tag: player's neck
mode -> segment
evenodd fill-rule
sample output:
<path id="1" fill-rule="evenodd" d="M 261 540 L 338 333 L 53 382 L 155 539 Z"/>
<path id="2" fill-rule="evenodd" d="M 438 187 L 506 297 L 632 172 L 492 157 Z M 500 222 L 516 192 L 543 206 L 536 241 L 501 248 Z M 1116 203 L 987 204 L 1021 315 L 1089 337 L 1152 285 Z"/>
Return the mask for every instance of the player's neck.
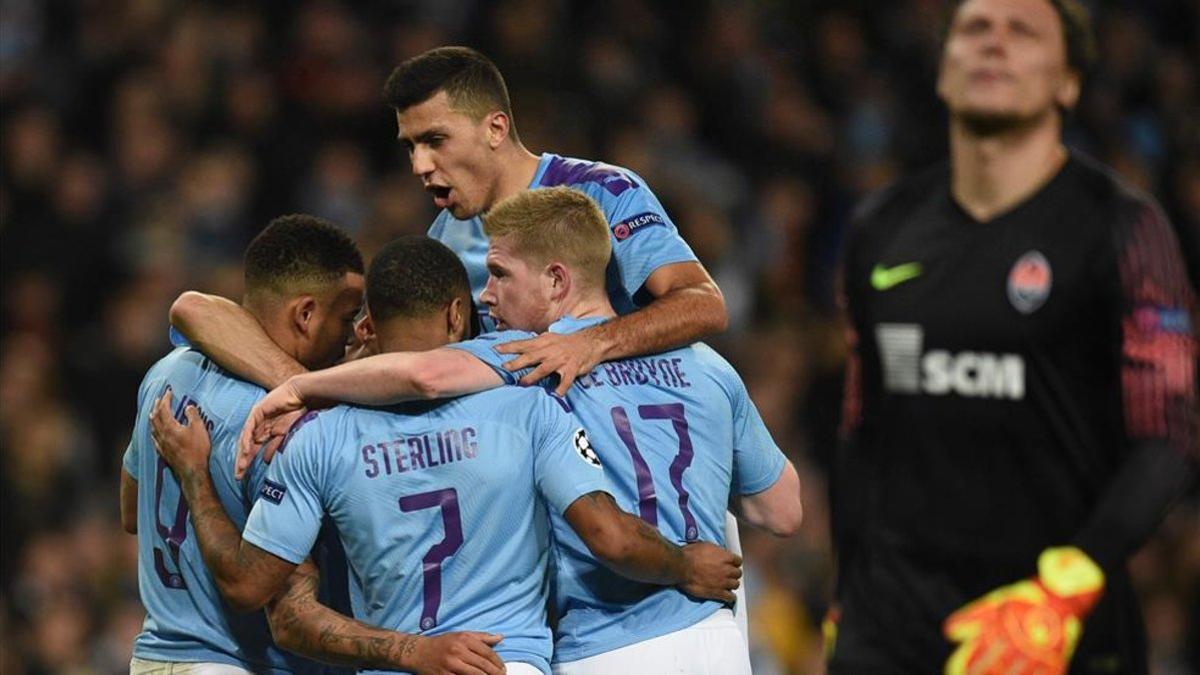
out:
<path id="1" fill-rule="evenodd" d="M 503 170 L 496 185 L 496 192 L 492 201 L 492 206 L 527 189 L 528 189 L 537 171 L 540 160 L 540 156 L 531 153 L 522 144 L 513 142 L 500 151 L 504 154 L 500 159 Z"/>
<path id="2" fill-rule="evenodd" d="M 561 310 L 558 314 L 559 318 L 570 316 L 578 319 L 597 318 L 615 318 L 616 313 L 605 293 L 587 293 L 587 294 L 570 298 L 563 305 Z"/>
<path id="3" fill-rule="evenodd" d="M 962 121 L 952 121 L 950 131 L 951 165 L 951 191 L 956 202 L 971 216 L 981 222 L 987 221 L 1017 205 L 1038 191 L 1058 173 L 1067 159 L 1068 153 L 1061 140 L 1061 125 L 1056 114 L 1041 122 L 1001 133 L 981 135 L 974 133 Z"/>
<path id="4" fill-rule="evenodd" d="M 297 362 L 301 362 L 300 357 L 300 348 L 290 327 L 285 313 L 277 308 L 272 309 L 244 299 L 242 306 L 259 324 L 269 339 L 282 351 Z"/>

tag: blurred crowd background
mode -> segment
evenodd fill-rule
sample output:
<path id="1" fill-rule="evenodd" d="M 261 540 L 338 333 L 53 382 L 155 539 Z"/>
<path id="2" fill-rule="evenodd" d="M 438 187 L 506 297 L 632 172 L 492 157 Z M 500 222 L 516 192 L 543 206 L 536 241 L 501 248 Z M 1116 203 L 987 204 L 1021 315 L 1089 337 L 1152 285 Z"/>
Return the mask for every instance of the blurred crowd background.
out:
<path id="1" fill-rule="evenodd" d="M 699 3 L 425 0 L 368 3 L 127 0 L 0 0 L 0 271 L 3 325 L 0 340 L 0 514 L 0 671 L 19 674 L 124 672 L 143 616 L 137 595 L 135 539 L 118 526 L 118 472 L 134 414 L 136 389 L 146 368 L 167 351 L 167 309 L 179 292 L 193 288 L 240 298 L 240 254 L 248 240 L 277 214 L 310 211 L 352 231 L 368 256 L 397 233 L 423 233 L 436 214 L 395 139 L 394 117 L 381 101 L 381 85 L 397 62 L 437 45 L 468 43 L 493 57 L 508 80 L 520 134 L 528 147 L 628 166 L 646 178 L 726 294 L 731 329 L 713 342 L 737 364 L 777 441 L 800 467 L 807 515 L 802 535 L 785 542 L 745 530 L 755 673 L 821 673 L 818 625 L 833 585 L 824 468 L 835 445 L 844 347 L 834 308 L 833 273 L 849 213 L 860 198 L 908 170 L 938 161 L 945 153 L 944 115 L 933 91 L 942 3 L 938 0 L 774 0 Z M 1157 195 L 1181 232 L 1200 232 L 1200 7 L 1194 0 L 1129 0 L 1092 4 L 1103 55 L 1068 133 L 1071 144 L 1116 167 L 1127 179 Z M 1200 672 L 1200 501 L 1194 494 L 1174 511 L 1132 564 L 1144 599 L 1156 674 Z"/>

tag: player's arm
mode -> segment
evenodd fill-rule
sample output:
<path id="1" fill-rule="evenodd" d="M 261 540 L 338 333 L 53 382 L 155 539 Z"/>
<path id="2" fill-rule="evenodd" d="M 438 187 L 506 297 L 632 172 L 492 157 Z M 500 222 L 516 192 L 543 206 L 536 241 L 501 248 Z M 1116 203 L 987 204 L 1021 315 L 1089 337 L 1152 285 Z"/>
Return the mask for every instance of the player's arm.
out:
<path id="1" fill-rule="evenodd" d="M 246 612 L 260 609 L 280 591 L 296 565 L 244 541 L 241 534 L 230 520 L 216 493 L 209 471 L 210 440 L 203 421 L 194 405 L 189 405 L 185 410 L 187 425 L 181 425 L 170 412 L 172 394 L 169 388 L 155 405 L 151 418 L 151 431 L 158 451 L 174 472 L 189 505 L 192 522 L 203 557 L 222 595 L 235 611 Z"/>
<path id="2" fill-rule="evenodd" d="M 381 629 L 345 616 L 321 604 L 316 596 L 319 583 L 318 569 L 310 561 L 304 561 L 289 577 L 282 593 L 267 605 L 267 616 L 272 635 L 278 646 L 307 658 L 330 664 L 364 669 L 397 670 L 419 673 L 437 672 L 501 675 L 505 672 L 504 663 L 490 647 L 500 642 L 501 636 L 476 632 L 458 632 L 429 637 Z"/>
<path id="3" fill-rule="evenodd" d="M 223 297 L 188 291 L 179 296 L 170 309 L 170 322 L 195 347 L 223 368 L 267 389 L 275 388 L 293 375 L 306 372 L 305 368 L 276 345 L 253 316 L 237 303 Z"/>
<path id="4" fill-rule="evenodd" d="M 372 356 L 320 371 L 295 375 L 284 384 L 294 398 L 305 403 L 325 400 L 367 405 L 387 405 L 415 399 L 435 399 L 457 396 L 493 388 L 505 384 L 500 376 L 489 366 L 468 352 L 451 348 L 441 348 L 423 352 L 396 352 Z"/>
<path id="5" fill-rule="evenodd" d="M 123 529 L 130 534 L 137 534 L 138 481 L 126 470 L 122 468 L 120 482 L 120 518 Z"/>
<path id="6" fill-rule="evenodd" d="M 733 591 L 739 586 L 741 558 L 720 547 L 704 542 L 689 544 L 681 548 L 664 539 L 658 531 L 640 519 L 620 510 L 611 496 L 605 492 L 595 491 L 580 497 L 564 512 L 564 517 L 598 560 L 620 575 L 641 582 L 664 585 L 675 585 L 693 596 L 729 602 L 735 599 Z"/>
<path id="7" fill-rule="evenodd" d="M 442 348 L 424 352 L 394 352 L 366 357 L 323 370 L 295 375 L 270 392 L 253 407 L 243 428 L 234 473 L 239 479 L 264 443 L 264 460 L 270 461 L 279 443 L 303 410 L 333 401 L 366 405 L 387 405 L 409 400 L 445 398 L 490 389 L 505 383 L 495 370 L 470 353 L 459 349 Z"/>
<path id="8" fill-rule="evenodd" d="M 801 498 L 801 486 L 798 474 L 792 462 L 786 461 L 782 472 L 777 480 L 767 489 L 751 494 L 740 496 L 739 502 L 742 518 L 754 525 L 766 529 L 773 534 L 780 537 L 789 537 L 798 533 L 803 517 L 803 508 Z"/>
<path id="9" fill-rule="evenodd" d="M 775 442 L 740 377 L 730 364 L 722 362 L 717 374 L 729 401 L 732 418 L 733 472 L 732 493 L 735 497 L 732 503 L 738 507 L 741 517 L 752 524 L 766 529 L 776 536 L 786 537 L 794 535 L 800 527 L 803 517 L 800 480 L 794 465 L 786 457 Z"/>
<path id="10" fill-rule="evenodd" d="M 566 335 L 545 333 L 529 340 L 513 342 L 497 347 L 500 352 L 520 355 L 503 367 L 515 372 L 536 365 L 520 382 L 526 385 L 533 384 L 555 372 L 561 377 L 557 392 L 564 396 L 577 376 L 592 371 L 600 362 L 663 351 L 690 343 L 725 329 L 728 321 L 723 295 L 703 265 L 694 261 L 667 264 L 657 268 L 646 279 L 643 288 L 653 299 L 646 307 L 591 328 Z"/>

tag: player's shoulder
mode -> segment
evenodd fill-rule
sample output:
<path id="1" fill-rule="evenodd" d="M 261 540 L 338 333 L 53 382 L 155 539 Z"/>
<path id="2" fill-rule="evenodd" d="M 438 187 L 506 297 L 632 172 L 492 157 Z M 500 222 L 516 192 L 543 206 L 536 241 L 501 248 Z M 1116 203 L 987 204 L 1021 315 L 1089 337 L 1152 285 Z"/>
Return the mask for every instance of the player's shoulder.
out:
<path id="1" fill-rule="evenodd" d="M 538 334 L 528 331 L 513 329 L 504 329 L 480 334 L 472 339 L 450 345 L 452 347 L 458 346 L 463 347 L 471 346 L 488 347 L 494 347 L 511 342 L 527 339 L 535 338 Z"/>
<path id="2" fill-rule="evenodd" d="M 1071 171 L 1072 198 L 1081 204 L 1087 205 L 1097 216 L 1107 219 L 1111 227 L 1123 228 L 1149 214 L 1161 217 L 1161 207 L 1154 197 L 1118 175 L 1112 168 L 1081 152 L 1072 150 L 1067 170 Z"/>
<path id="3" fill-rule="evenodd" d="M 566 186 L 580 190 L 596 199 L 602 206 L 629 193 L 648 191 L 645 181 L 633 171 L 627 168 L 599 161 L 561 156 L 547 152 L 548 162 L 538 183 L 538 187 Z"/>
<path id="4" fill-rule="evenodd" d="M 852 213 L 851 227 L 858 230 L 868 230 L 906 216 L 930 198 L 948 194 L 949 184 L 949 162 L 943 161 L 897 180 L 892 183 L 869 194 L 861 200 Z"/>
<path id="5" fill-rule="evenodd" d="M 724 390 L 728 395 L 732 396 L 745 389 L 743 382 L 733 365 L 712 347 L 702 342 L 696 342 L 679 350 L 685 354 L 687 359 L 704 374 Z"/>
<path id="6" fill-rule="evenodd" d="M 360 430 L 369 427 L 375 416 L 380 423 L 386 420 L 386 414 L 376 409 L 363 408 L 342 404 L 330 408 L 308 411 L 292 425 L 280 446 L 280 451 L 294 456 L 303 453 L 319 457 L 325 455 L 337 455 L 346 453 L 331 453 L 322 451 L 333 449 L 336 445 L 336 440 L 344 436 L 349 437 L 349 430 Z"/>

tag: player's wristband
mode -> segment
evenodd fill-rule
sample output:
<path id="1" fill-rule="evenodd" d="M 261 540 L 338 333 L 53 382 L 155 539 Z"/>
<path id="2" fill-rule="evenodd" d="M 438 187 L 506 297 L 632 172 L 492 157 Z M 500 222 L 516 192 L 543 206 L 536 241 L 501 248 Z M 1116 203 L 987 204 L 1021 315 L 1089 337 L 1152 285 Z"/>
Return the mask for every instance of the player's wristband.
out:
<path id="1" fill-rule="evenodd" d="M 1077 616 L 1082 616 L 1089 612 L 1099 599 L 1104 589 L 1105 577 L 1100 567 L 1080 549 L 1072 546 L 1048 548 L 1040 554 L 1038 561 L 1038 579 L 1044 588 L 1069 605 Z"/>

